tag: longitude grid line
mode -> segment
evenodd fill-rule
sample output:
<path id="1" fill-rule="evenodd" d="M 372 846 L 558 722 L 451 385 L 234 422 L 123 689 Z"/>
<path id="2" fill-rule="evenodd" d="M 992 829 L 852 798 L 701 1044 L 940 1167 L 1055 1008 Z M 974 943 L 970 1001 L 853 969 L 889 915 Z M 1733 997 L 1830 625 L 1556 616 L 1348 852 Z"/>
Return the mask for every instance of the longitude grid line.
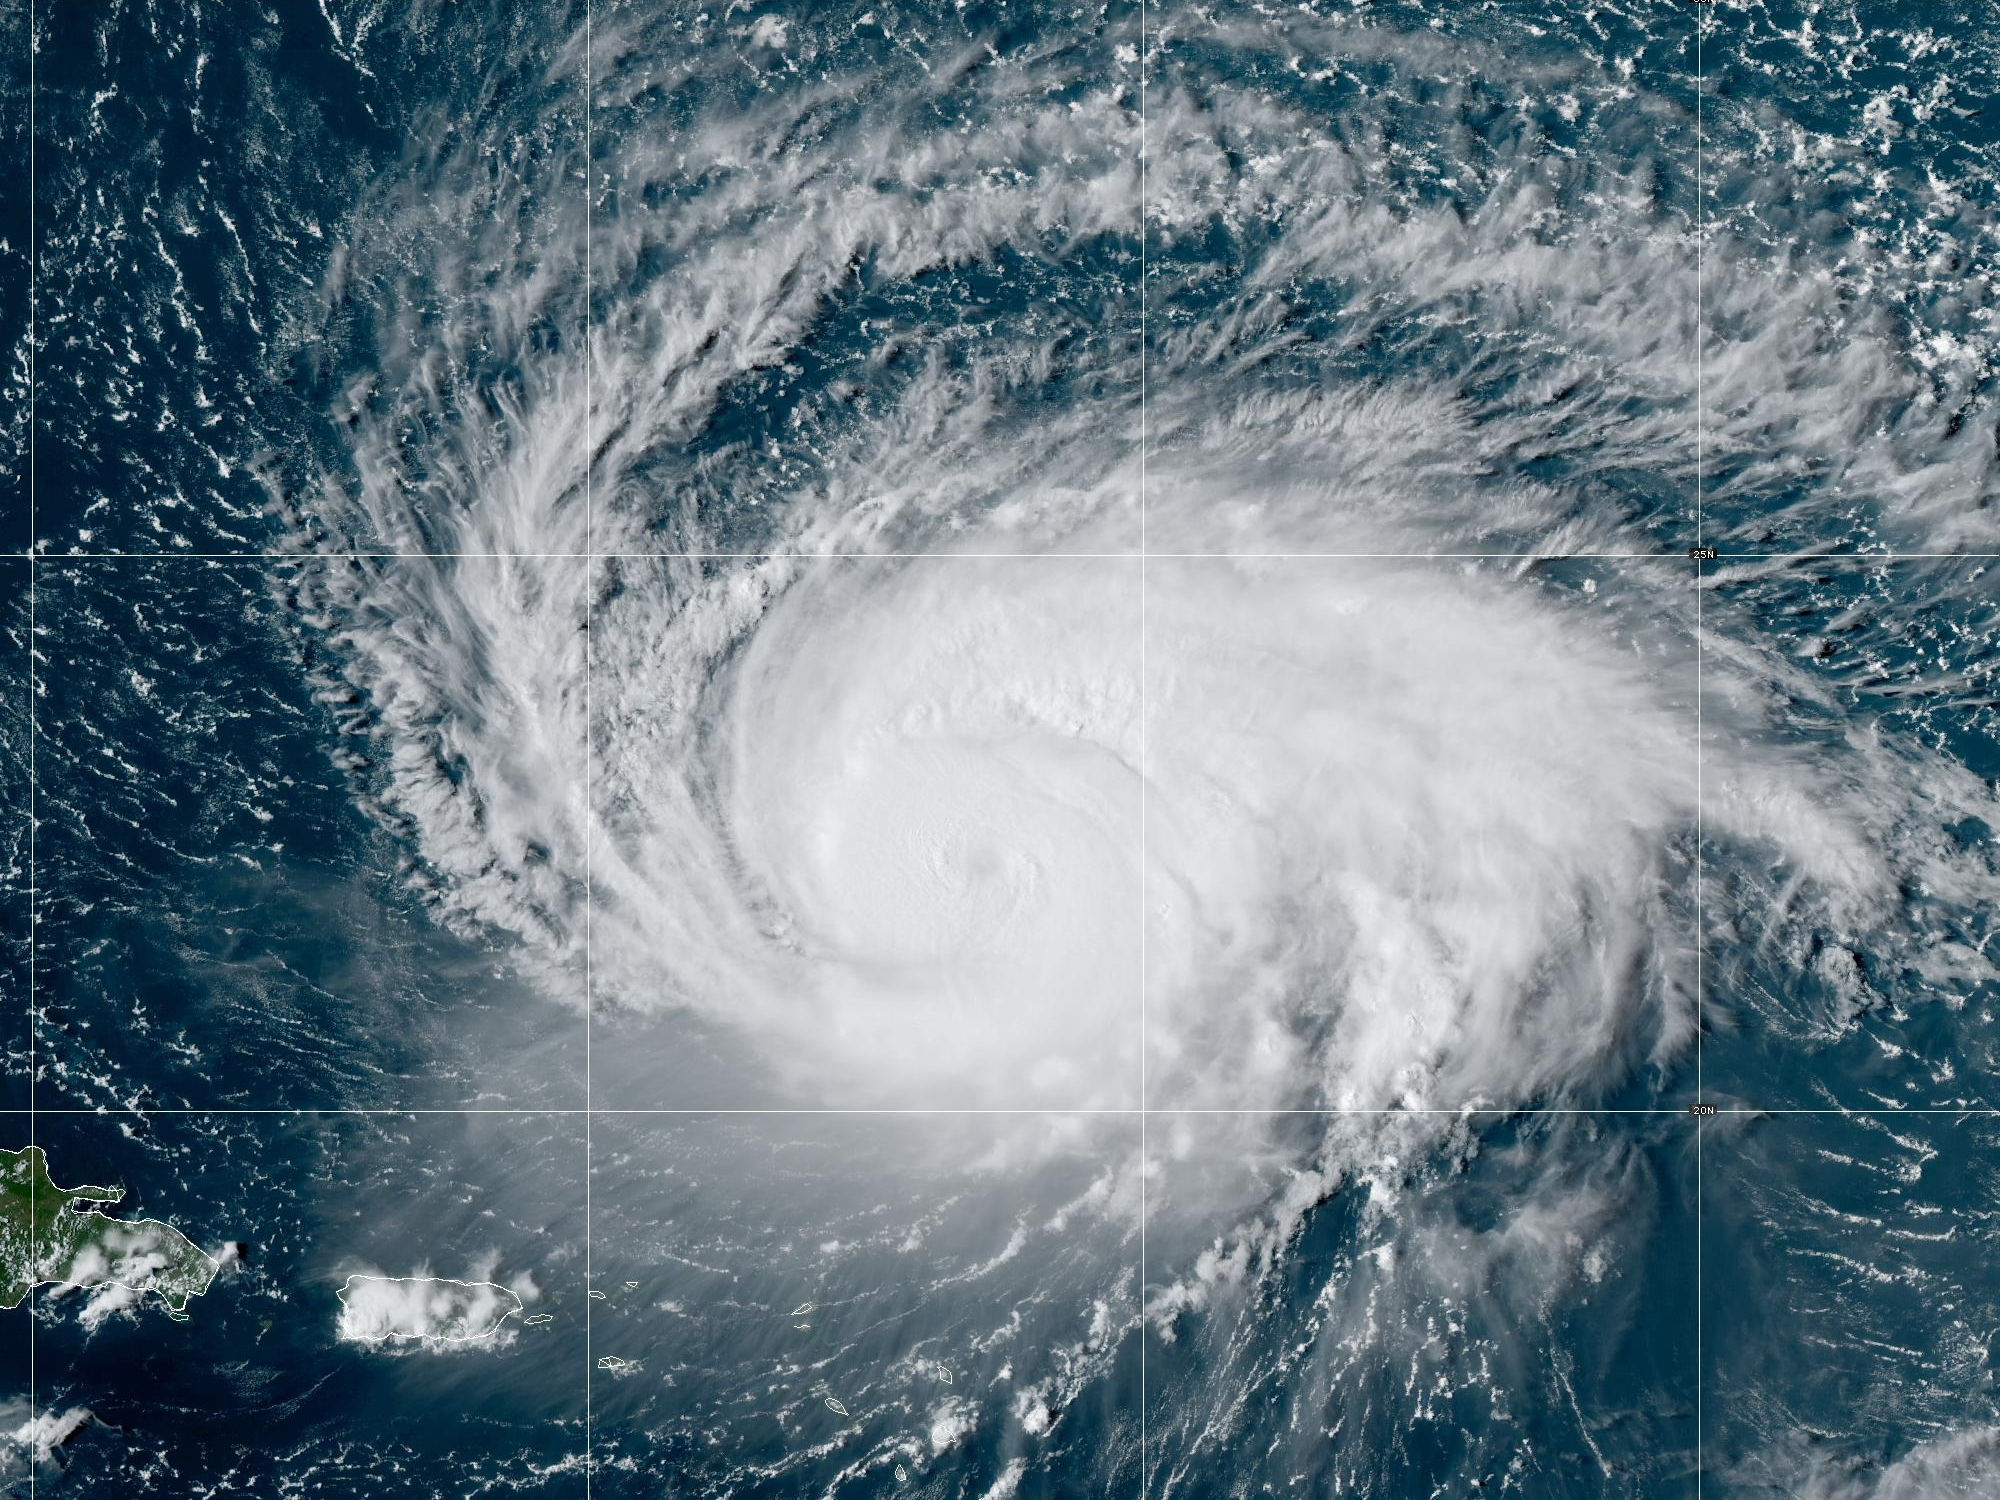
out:
<path id="1" fill-rule="evenodd" d="M 1703 9 L 1698 3 L 1691 8 L 1695 48 L 1695 165 L 1696 173 L 1695 230 L 1696 271 L 1694 340 L 1696 391 L 1695 416 L 1696 463 L 1694 476 L 1697 550 L 1704 546 L 1704 497 L 1705 421 L 1703 407 L 1705 230 L 1703 124 Z M 1695 649 L 1695 785 L 1694 912 L 1695 976 L 1694 1013 L 1697 1054 L 1697 1104 L 1705 1103 L 1703 1065 L 1705 978 L 1705 927 L 1703 900 L 1704 827 L 1702 806 L 1704 649 L 1703 614 L 1705 561 L 1698 555 L 1693 564 L 1696 614 Z M 1696 1145 L 1695 1265 L 1696 1275 L 1696 1500 L 1702 1500 L 1705 1486 L 1705 1311 L 1703 1193 L 1704 1116 L 1695 1113 Z"/>
<path id="2" fill-rule="evenodd" d="M 1140 1241 L 1141 1486 L 1146 1480 L 1147 1398 L 1143 1315 L 1146 1294 L 1146 1124 L 1150 1113 L 1146 1090 L 1146 949 L 1141 929 L 1141 1097 L 1138 1109 L 603 1108 L 594 1106 L 590 1071 L 592 1038 L 590 819 L 594 751 L 591 735 L 592 642 L 588 616 L 589 584 L 599 558 L 761 559 L 771 553 L 620 552 L 600 554 L 594 550 L 593 485 L 590 439 L 594 420 L 593 366 L 588 345 L 592 288 L 592 28 L 591 0 L 586 0 L 584 171 L 586 300 L 582 318 L 587 437 L 584 468 L 586 547 L 583 553 L 342 553 L 317 557 L 291 554 L 164 552 L 58 553 L 56 561 L 183 561 L 298 563 L 300 566 L 354 559 L 559 559 L 585 560 L 585 1106 L 583 1111 L 505 1107 L 403 1108 L 133 1107 L 123 1112 L 137 1115 L 583 1115 L 585 1124 L 585 1190 L 586 1283 L 591 1279 L 590 1119 L 596 1115 L 1009 1115 L 1010 1114 L 1138 1114 L 1141 1122 Z M 38 676 L 33 641 L 35 637 L 40 551 L 37 545 L 37 330 L 38 330 L 39 244 L 36 232 L 37 34 L 34 0 L 28 0 L 27 48 L 29 73 L 29 286 L 28 397 L 29 545 L 29 1144 L 36 1145 L 38 1115 L 103 1115 L 103 1109 L 58 1106 L 47 1111 L 38 1109 L 35 1059 L 37 1050 L 36 1002 L 38 945 L 37 781 L 38 706 L 33 684 Z M 1152 555 L 1147 548 L 1147 0 L 1140 0 L 1140 332 L 1141 821 L 1142 876 L 1146 848 L 1145 765 L 1146 562 Z M 1702 408 L 1703 352 L 1704 179 L 1702 91 L 1704 88 L 1700 0 L 1696 0 L 1696 546 L 1703 545 L 1704 413 Z M 1162 559 L 1375 559 L 1375 560 L 1671 561 L 1670 553 L 1466 552 L 1466 553 L 1161 553 Z M 1701 1008 L 1703 999 L 1701 741 L 1703 673 L 1701 561 L 1696 562 L 1696 800 L 1695 890 L 1697 1101 L 1703 1094 Z M 1194 1116 L 1368 1114 L 1651 1115 L 1680 1114 L 1680 1108 L 1175 1109 L 1165 1111 Z M 2000 559 L 2000 553 L 1719 554 L 1717 561 L 1827 564 Z M 1717 1112 L 1765 1116 L 2000 1116 L 2000 1107 L 1813 1108 L 1744 1108 L 1737 1105 Z M 1697 1116 L 1697 1496 L 1703 1492 L 1701 1377 L 1704 1302 L 1701 1300 L 1702 1118 Z M 980 553 L 839 553 L 814 555 L 826 559 L 1108 559 L 1122 554 Z M 586 1298 L 586 1494 L 589 1494 L 593 1472 L 590 1299 Z M 35 1322 L 30 1294 L 29 1351 L 30 1352 L 30 1422 L 35 1421 Z M 35 1493 L 35 1472 L 30 1464 L 30 1495 Z"/>
<path id="3" fill-rule="evenodd" d="M 593 10 L 591 0 L 585 0 L 584 98 L 583 111 L 585 152 L 581 168 L 585 213 L 585 301 L 581 317 L 581 356 L 584 368 L 585 412 L 584 452 L 585 566 L 582 588 L 584 672 L 584 765 L 582 818 L 584 827 L 584 982 L 585 1106 L 584 1120 L 585 1356 L 583 1371 L 585 1402 L 585 1495 L 589 1500 L 594 1482 L 594 1369 L 592 1335 L 593 1246 L 591 1186 L 593 1137 L 591 1068 L 594 994 L 591 955 L 592 948 L 593 666 L 591 603 L 595 571 L 593 495 L 594 443 L 594 374 L 591 344 L 591 324 L 594 295 L 592 262 L 594 179 L 592 124 Z"/>
<path id="4" fill-rule="evenodd" d="M 1148 404 L 1148 225 L 1147 96 L 1148 73 L 1148 0 L 1139 0 L 1139 209 L 1140 419 L 1139 440 L 1140 596 L 1139 647 L 1141 813 L 1138 947 L 1140 1032 L 1139 1037 L 1140 1112 L 1139 1203 L 1139 1276 L 1137 1282 L 1141 1437 L 1139 1449 L 1140 1500 L 1145 1500 L 1148 1486 L 1149 1406 L 1146 1325 L 1148 1183 L 1148 1076 L 1149 1018 L 1147 1012 L 1148 956 L 1147 929 L 1148 817 L 1147 663 L 1148 499 L 1147 492 Z"/>
<path id="5" fill-rule="evenodd" d="M 29 83 L 29 193 L 28 197 L 29 313 L 28 339 L 29 409 L 28 438 L 29 511 L 27 539 L 30 625 L 27 646 L 29 722 L 28 763 L 29 918 L 28 925 L 28 1071 L 31 1157 L 38 1146 L 36 1076 L 38 907 L 37 852 L 36 848 L 38 701 L 36 689 L 37 530 L 36 491 L 36 355 L 39 257 L 36 224 L 36 151 L 37 120 L 36 15 L 34 0 L 29 0 L 27 36 Z M 28 1322 L 30 1434 L 37 1423 L 36 1298 L 34 1266 L 37 1216 L 36 1172 L 30 1171 L 30 1204 Z M 37 1487 L 36 1463 L 30 1450 L 28 1463 L 30 1500 L 34 1500 Z"/>

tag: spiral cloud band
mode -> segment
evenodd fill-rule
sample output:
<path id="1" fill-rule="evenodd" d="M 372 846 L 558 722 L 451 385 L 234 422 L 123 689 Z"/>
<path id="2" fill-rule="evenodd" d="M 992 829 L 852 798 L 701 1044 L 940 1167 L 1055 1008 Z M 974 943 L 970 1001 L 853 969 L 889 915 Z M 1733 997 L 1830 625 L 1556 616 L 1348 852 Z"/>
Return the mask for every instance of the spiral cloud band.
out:
<path id="1" fill-rule="evenodd" d="M 1566 1080 L 1632 1042 L 1628 987 L 1652 983 L 1645 917 L 1666 899 L 1665 847 L 1692 815 L 1691 729 L 1638 660 L 1461 567 L 1307 559 L 1255 564 L 1088 559 L 950 557 L 809 564 L 761 622 L 698 716 L 726 724 L 695 788 L 680 755 L 620 756 L 611 772 L 636 815 L 596 866 L 613 954 L 643 953 L 652 970 L 612 973 L 635 992 L 718 1006 L 839 1097 L 870 1102 L 973 1100 L 996 1107 L 1135 1107 L 1142 1024 L 1157 1102 L 1382 1105 Z"/>
<path id="2" fill-rule="evenodd" d="M 460 145 L 381 190 L 341 274 L 388 277 L 440 336 L 354 396 L 355 481 L 328 481 L 311 525 L 338 535 L 445 539 L 461 562 L 379 561 L 314 583 L 388 750 L 375 793 L 411 826 L 446 911 L 518 934 L 552 975 L 578 964 L 589 888 L 594 982 L 613 1013 L 678 1012 L 787 1097 L 847 1103 L 1122 1108 L 1149 1106 L 1452 1105 L 1587 1093 L 1681 1044 L 1693 1026 L 1682 941 L 1695 816 L 1694 593 L 1652 540 L 1660 519 L 1631 476 L 1686 472 L 1685 359 L 1662 334 L 1685 316 L 1690 266 L 1611 184 L 1552 219 L 1569 167 L 1499 139 L 1472 152 L 1491 184 L 1472 218 L 1368 180 L 1355 149 L 1239 86 L 1170 72 L 1148 119 L 1165 152 L 1148 191 L 1160 234 L 1141 485 L 1136 312 L 1119 258 L 1138 210 L 1127 58 L 1094 79 L 1076 56 L 964 57 L 922 85 L 964 129 L 901 140 L 895 118 L 810 90 L 738 107 L 718 79 L 679 80 L 718 109 L 672 142 L 617 130 L 619 96 L 657 84 L 614 26 L 598 39 L 612 201 L 589 224 L 598 307 L 586 359 L 543 347 L 580 314 L 584 226 L 527 160 L 516 176 L 467 173 Z M 1844 922 L 1937 852 L 1889 834 L 1899 799 L 1977 803 L 1975 787 L 1912 782 L 1891 753 L 1855 747 L 1837 773 L 1761 746 L 1787 669 L 1740 652 L 1711 671 L 1705 797 L 1711 835 L 1760 847 Z M 1913 410 L 1865 438 L 1813 403 L 1825 383 L 1900 380 L 1864 317 L 1813 343 L 1787 335 L 1824 280 L 1759 263 L 1748 245 L 1711 276 L 1735 343 L 1713 355 L 1722 452 L 1757 407 L 1758 469 L 1836 465 L 1889 498 L 1883 521 L 1924 539 L 1930 497 L 1971 470 L 1897 470 L 1905 439 L 1959 452 Z M 453 247 L 431 229 L 445 193 L 470 217 L 513 226 L 528 276 L 491 295 L 445 296 Z M 1032 312 L 969 337 L 922 294 L 930 272 L 1009 263 Z M 1251 273 L 1221 299 L 1200 289 L 1193 230 L 1207 221 L 1275 225 Z M 1335 289 L 1313 381 L 1282 287 L 1304 279 Z M 1371 375 L 1358 351 L 1386 340 L 1422 350 L 1435 379 Z M 1449 553 L 1607 553 L 1554 570 L 1450 560 Z M 1791 374 L 1771 389 L 1729 387 L 1752 356 Z M 1600 128 L 1665 107 L 1608 92 Z M 803 359 L 831 365 L 816 388 L 776 402 Z M 747 435 L 777 411 L 794 454 Z M 566 116 L 567 83 L 547 79 L 550 130 Z"/>
<path id="3" fill-rule="evenodd" d="M 1490 1292 L 1512 1337 L 1644 1253 L 1632 1220 L 1648 1189 L 1637 1154 L 1562 1138 L 1475 1234 L 1428 1190 L 1482 1149 L 1462 1111 L 1601 1105 L 1636 1083 L 1661 1090 L 1767 961 L 1812 981 L 1784 1023 L 1831 1034 L 1895 985 L 1957 1003 L 1997 976 L 1976 915 L 1989 874 L 1965 829 L 2000 826 L 1991 784 L 1897 720 L 1865 583 L 1830 571 L 1797 597 L 1798 560 L 1898 546 L 1951 625 L 1925 638 L 1928 688 L 1963 688 L 1963 642 L 1991 636 L 1990 578 L 1962 554 L 1993 542 L 1994 445 L 1963 418 L 1980 362 L 1924 324 L 1943 304 L 1882 310 L 1869 262 L 1788 235 L 1783 143 L 1731 162 L 1741 213 L 1696 248 L 1687 196 L 1660 182 L 1651 144 L 1684 127 L 1687 101 L 1625 67 L 1549 59 L 1508 68 L 1483 44 L 1311 16 L 1162 19 L 1140 146 L 1136 25 L 1093 21 L 1074 44 L 745 20 L 730 48 L 682 46 L 669 19 L 607 6 L 597 14 L 588 153 L 577 138 L 576 57 L 516 59 L 540 133 L 445 134 L 366 199 L 322 295 L 329 327 L 362 291 L 374 367 L 339 398 L 343 459 L 297 493 L 299 606 L 332 651 L 322 685 L 352 734 L 354 776 L 446 921 L 493 940 L 560 1003 L 590 1005 L 594 1101 L 621 1107 L 1095 1112 L 1110 1162 L 1086 1198 L 1005 1243 L 1059 1242 L 1083 1219 L 1115 1242 L 1141 1202 L 1168 1264 L 1069 1271 L 1082 1334 L 1060 1348 L 1066 1399 L 1115 1365 L 1114 1308 L 1166 1343 L 1212 1312 L 1221 1385 L 1293 1389 L 1299 1360 L 1355 1410 L 1402 1412 L 1445 1305 L 1459 1335 Z M 1340 1193 L 1362 1256 L 1275 1334 L 1245 1296 Z M 1024 1182 L 1079 1146 L 1075 1122 L 981 1121 L 979 1170 Z M 1183 1437 L 1224 1452 L 1247 1406 Z M 1039 1395 L 1015 1414 L 1037 1438 L 1060 1417 Z M 1503 1342 L 1495 1390 L 1529 1360 Z"/>

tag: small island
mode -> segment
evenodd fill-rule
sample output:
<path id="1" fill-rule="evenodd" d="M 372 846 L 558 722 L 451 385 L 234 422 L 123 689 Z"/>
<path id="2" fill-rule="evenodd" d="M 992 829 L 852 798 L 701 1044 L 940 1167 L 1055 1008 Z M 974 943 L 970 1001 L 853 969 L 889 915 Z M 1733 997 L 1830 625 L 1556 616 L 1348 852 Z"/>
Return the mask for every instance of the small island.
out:
<path id="1" fill-rule="evenodd" d="M 344 1340 L 373 1343 L 395 1340 L 420 1340 L 430 1343 L 466 1343 L 490 1338 L 507 1319 L 523 1312 L 523 1301 L 513 1292 L 494 1283 L 429 1277 L 392 1277 L 360 1274 L 350 1275 L 336 1293 L 342 1305 L 337 1336 Z"/>
<path id="2" fill-rule="evenodd" d="M 206 1292 L 220 1265 L 169 1224 L 154 1219 L 124 1220 L 107 1215 L 98 1205 L 115 1204 L 125 1196 L 123 1188 L 95 1186 L 61 1189 L 51 1181 L 42 1149 L 31 1145 L 18 1151 L 0 1150 L 0 1309 L 17 1308 L 37 1284 L 85 1288 L 115 1286 L 163 1298 L 173 1318 L 185 1321 L 188 1301 Z"/>

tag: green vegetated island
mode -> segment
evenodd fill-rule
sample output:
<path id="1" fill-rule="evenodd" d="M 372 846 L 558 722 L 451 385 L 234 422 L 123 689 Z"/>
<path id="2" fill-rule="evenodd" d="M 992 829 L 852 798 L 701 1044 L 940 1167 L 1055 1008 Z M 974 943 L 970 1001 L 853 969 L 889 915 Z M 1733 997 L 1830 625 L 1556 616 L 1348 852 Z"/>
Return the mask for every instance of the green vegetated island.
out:
<path id="1" fill-rule="evenodd" d="M 123 1188 L 95 1186 L 61 1189 L 48 1176 L 45 1153 L 32 1145 L 17 1151 L 0 1150 L 0 1310 L 18 1307 L 36 1284 L 86 1288 L 115 1285 L 164 1298 L 172 1318 L 185 1321 L 188 1300 L 206 1292 L 220 1265 L 169 1224 L 153 1219 L 121 1220 L 101 1210 L 125 1197 Z"/>

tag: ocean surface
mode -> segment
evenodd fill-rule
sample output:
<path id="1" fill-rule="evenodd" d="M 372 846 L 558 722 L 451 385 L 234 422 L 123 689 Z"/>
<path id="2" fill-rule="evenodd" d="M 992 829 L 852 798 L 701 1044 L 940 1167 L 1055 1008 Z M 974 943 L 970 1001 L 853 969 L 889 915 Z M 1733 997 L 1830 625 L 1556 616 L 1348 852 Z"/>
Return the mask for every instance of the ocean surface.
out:
<path id="1" fill-rule="evenodd" d="M 0 1146 L 41 1145 L 58 1184 L 110 1183 L 225 1262 L 182 1324 L 155 1297 L 46 1285 L 0 1321 L 0 1488 L 48 1496 L 1437 1497 L 1964 1500 L 2000 1492 L 2000 880 L 1999 5 L 1976 3 L 709 4 L 0 3 L 0 991 Z M 492 1282 L 523 1304 L 488 1338 L 342 1339 L 338 1292 L 350 1275 Z"/>

